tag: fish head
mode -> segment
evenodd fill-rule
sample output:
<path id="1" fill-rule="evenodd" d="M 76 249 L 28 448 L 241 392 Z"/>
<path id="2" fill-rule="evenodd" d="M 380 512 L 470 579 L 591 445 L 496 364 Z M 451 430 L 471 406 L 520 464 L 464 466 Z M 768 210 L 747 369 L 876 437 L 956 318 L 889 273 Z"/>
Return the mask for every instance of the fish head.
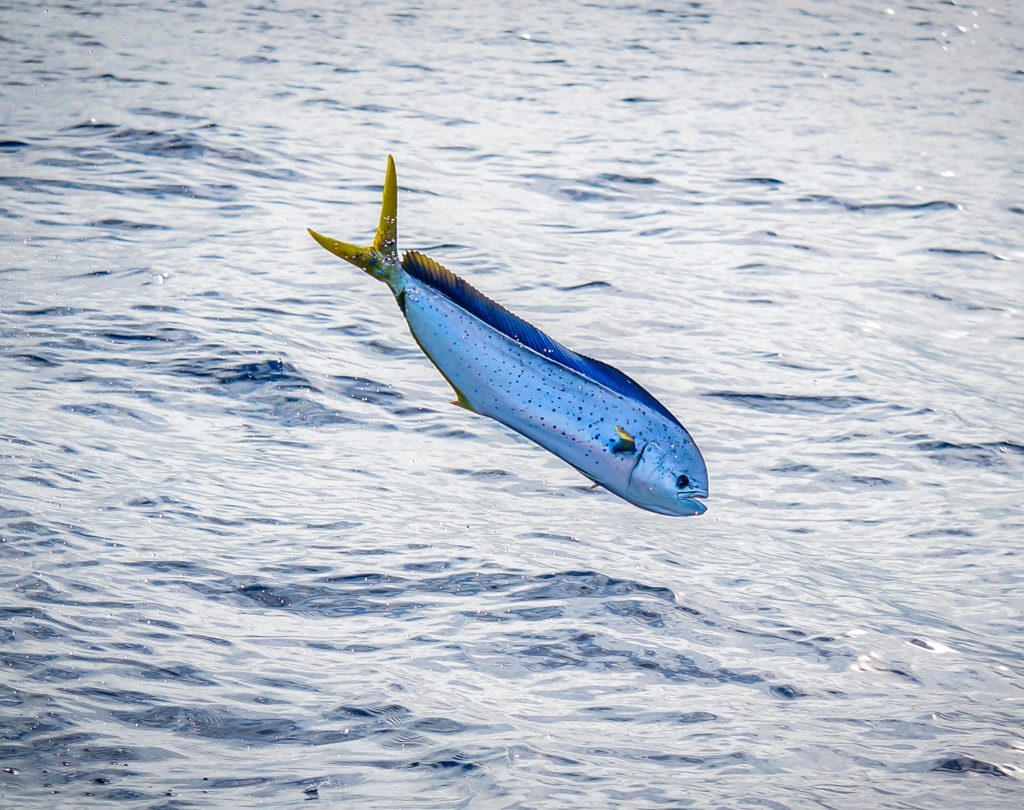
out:
<path id="1" fill-rule="evenodd" d="M 649 441 L 643 447 L 630 476 L 627 488 L 627 499 L 645 509 L 661 514 L 676 516 L 690 516 L 704 513 L 707 507 L 700 501 L 708 497 L 708 475 L 706 465 L 695 443 L 686 436 L 687 440 L 660 441 Z"/>

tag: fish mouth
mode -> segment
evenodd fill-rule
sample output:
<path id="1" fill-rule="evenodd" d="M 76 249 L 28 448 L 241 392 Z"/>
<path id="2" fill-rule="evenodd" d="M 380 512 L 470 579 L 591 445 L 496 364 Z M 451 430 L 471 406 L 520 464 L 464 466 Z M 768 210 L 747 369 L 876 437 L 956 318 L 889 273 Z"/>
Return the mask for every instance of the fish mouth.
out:
<path id="1" fill-rule="evenodd" d="M 676 507 L 679 511 L 678 514 L 685 516 L 700 515 L 707 511 L 707 506 L 701 502 L 709 496 L 705 493 L 691 492 L 677 494 Z"/>

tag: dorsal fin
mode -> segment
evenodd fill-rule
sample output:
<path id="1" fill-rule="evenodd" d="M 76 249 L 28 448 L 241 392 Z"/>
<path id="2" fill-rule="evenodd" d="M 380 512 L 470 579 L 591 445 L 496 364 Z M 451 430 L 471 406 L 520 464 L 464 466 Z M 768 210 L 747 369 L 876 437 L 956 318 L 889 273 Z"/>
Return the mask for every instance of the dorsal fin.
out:
<path id="1" fill-rule="evenodd" d="M 415 251 L 408 251 L 403 255 L 402 268 L 406 273 L 434 289 L 471 314 L 520 344 L 600 384 L 650 408 L 676 424 L 681 424 L 658 400 L 630 377 L 612 366 L 569 350 L 537 328 L 487 297 L 449 270 L 428 257 Z"/>

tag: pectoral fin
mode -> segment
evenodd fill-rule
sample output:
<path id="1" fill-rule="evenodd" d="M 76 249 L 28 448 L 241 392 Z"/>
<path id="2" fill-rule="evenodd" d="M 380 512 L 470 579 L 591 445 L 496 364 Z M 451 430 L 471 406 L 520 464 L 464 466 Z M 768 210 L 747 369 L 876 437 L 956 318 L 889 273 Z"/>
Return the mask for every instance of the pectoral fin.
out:
<path id="1" fill-rule="evenodd" d="M 613 453 L 629 454 L 637 452 L 634 437 L 622 427 L 616 425 L 614 429 L 616 434 L 616 440 L 611 449 Z"/>

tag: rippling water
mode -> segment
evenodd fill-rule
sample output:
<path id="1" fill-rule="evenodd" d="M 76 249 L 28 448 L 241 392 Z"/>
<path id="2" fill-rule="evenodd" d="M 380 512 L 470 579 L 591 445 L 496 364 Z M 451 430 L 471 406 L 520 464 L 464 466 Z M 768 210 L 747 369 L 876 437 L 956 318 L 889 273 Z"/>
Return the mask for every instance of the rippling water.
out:
<path id="1" fill-rule="evenodd" d="M 73 807 L 92 801 L 164 808 L 347 801 L 378 807 L 1019 807 L 1024 790 L 1022 484 L 1024 471 L 1022 98 L 1024 25 L 1019 6 L 960 3 L 847 9 L 845 3 L 640 3 L 575 4 L 325 4 L 316 11 L 286 3 L 3 3 L 0 31 L 0 804 Z M 447 405 L 451 392 L 416 347 L 385 288 L 317 248 L 304 226 L 360 242 L 373 235 L 387 151 L 399 161 L 401 245 L 424 250 L 570 346 L 621 366 L 666 402 L 694 434 L 708 460 L 712 493 L 706 516 L 678 521 L 643 512 L 586 483 L 569 467 L 498 425 Z"/>

